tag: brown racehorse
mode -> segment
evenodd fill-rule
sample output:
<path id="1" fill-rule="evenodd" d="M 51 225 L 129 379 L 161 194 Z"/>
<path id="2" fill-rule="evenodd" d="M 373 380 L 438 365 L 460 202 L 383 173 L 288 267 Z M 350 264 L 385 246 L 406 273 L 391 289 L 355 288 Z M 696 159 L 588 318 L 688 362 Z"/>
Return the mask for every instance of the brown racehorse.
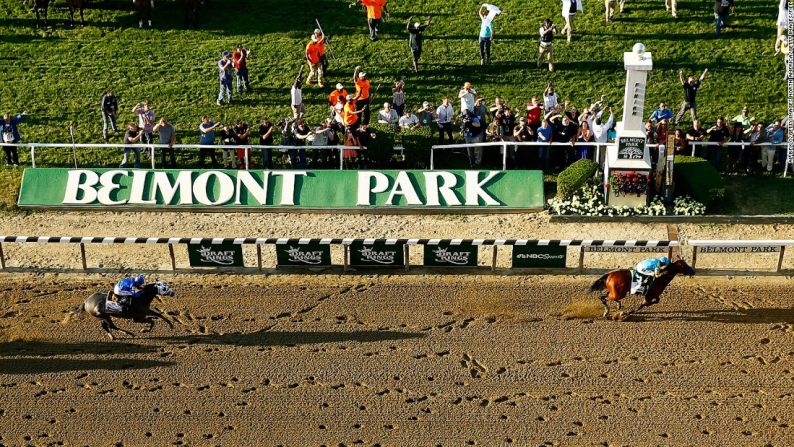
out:
<path id="1" fill-rule="evenodd" d="M 48 12 L 49 4 L 50 0 L 33 0 L 32 4 L 36 17 L 36 28 L 40 28 L 40 16 L 43 16 L 44 27 L 48 26 L 47 20 L 48 18 Z"/>
<path id="2" fill-rule="evenodd" d="M 612 301 L 617 303 L 617 310 L 621 309 L 621 301 L 630 292 L 631 284 L 631 271 L 626 269 L 621 269 L 609 272 L 603 275 L 591 285 L 590 291 L 595 292 L 599 292 L 606 290 L 607 294 L 603 294 L 599 297 L 605 309 L 603 315 L 606 319 L 610 313 L 609 309 L 608 302 Z M 635 309 L 625 314 L 628 315 L 637 311 L 644 307 L 658 303 L 661 294 L 677 274 L 684 274 L 690 276 L 694 275 L 695 271 L 682 259 L 678 257 L 677 261 L 671 264 L 663 269 L 660 276 L 654 280 L 649 290 L 645 295 L 644 301 Z"/>
<path id="3" fill-rule="evenodd" d="M 69 9 L 70 19 L 70 24 L 73 25 L 75 24 L 74 15 L 75 11 L 79 11 L 81 25 L 85 25 L 84 13 L 85 5 L 87 2 L 87 0 L 66 0 Z"/>

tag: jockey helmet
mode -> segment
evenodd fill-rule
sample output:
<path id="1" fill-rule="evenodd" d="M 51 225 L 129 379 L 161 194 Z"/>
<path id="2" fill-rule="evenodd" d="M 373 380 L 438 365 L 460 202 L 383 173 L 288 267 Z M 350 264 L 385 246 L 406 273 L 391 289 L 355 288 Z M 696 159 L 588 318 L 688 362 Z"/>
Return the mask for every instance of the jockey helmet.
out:
<path id="1" fill-rule="evenodd" d="M 665 266 L 669 265 L 670 261 L 668 257 L 664 256 L 659 259 L 661 265 Z"/>
<path id="2" fill-rule="evenodd" d="M 137 286 L 141 286 L 144 284 L 145 280 L 145 279 L 143 275 L 139 275 L 135 277 L 133 283 Z"/>

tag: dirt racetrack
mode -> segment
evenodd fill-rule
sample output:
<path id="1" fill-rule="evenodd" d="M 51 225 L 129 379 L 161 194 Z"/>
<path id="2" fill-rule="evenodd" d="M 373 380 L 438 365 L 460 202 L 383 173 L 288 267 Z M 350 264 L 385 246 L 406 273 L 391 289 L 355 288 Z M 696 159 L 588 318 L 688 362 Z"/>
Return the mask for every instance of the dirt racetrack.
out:
<path id="1" fill-rule="evenodd" d="M 414 445 L 794 445 L 794 320 L 790 279 L 701 278 L 677 279 L 658 305 L 627 321 L 559 317 L 567 304 L 596 301 L 585 291 L 593 277 L 492 277 L 438 276 L 178 276 L 170 279 L 179 296 L 158 305 L 176 320 L 173 332 L 160 322 L 153 332 L 111 342 L 101 332 L 98 321 L 86 316 L 62 325 L 65 311 L 79 304 L 88 293 L 111 284 L 111 279 L 97 275 L 6 275 L 0 287 L 0 445 L 287 445 L 291 446 Z"/>

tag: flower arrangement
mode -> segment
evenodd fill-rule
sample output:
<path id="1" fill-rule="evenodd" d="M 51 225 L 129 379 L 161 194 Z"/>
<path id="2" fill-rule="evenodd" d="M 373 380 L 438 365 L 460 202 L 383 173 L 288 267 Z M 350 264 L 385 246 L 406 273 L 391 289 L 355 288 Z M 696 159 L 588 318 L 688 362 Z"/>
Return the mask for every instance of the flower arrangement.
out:
<path id="1" fill-rule="evenodd" d="M 664 216 L 670 214 L 659 196 L 655 197 L 648 206 L 629 207 L 625 206 L 619 207 L 610 207 L 605 204 L 601 188 L 597 185 L 591 184 L 583 187 L 573 194 L 570 199 L 550 199 L 548 202 L 550 214 L 557 215 L 604 216 L 613 217 L 636 216 Z M 672 214 L 691 216 L 705 214 L 706 206 L 685 195 L 675 200 Z"/>
<path id="2" fill-rule="evenodd" d="M 628 195 L 637 195 L 638 197 L 645 193 L 651 180 L 648 175 L 641 174 L 634 171 L 629 172 L 613 172 L 610 176 L 609 183 L 605 185 L 609 190 L 610 188 L 615 196 Z"/>

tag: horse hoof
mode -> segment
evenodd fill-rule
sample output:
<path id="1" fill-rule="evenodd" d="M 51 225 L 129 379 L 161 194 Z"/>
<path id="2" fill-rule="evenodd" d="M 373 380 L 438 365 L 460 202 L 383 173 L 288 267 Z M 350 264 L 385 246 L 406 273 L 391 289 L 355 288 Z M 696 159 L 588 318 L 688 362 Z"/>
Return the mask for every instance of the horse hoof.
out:
<path id="1" fill-rule="evenodd" d="M 109 333 L 107 334 L 110 339 L 111 340 L 115 340 L 114 336 L 111 334 Z"/>

